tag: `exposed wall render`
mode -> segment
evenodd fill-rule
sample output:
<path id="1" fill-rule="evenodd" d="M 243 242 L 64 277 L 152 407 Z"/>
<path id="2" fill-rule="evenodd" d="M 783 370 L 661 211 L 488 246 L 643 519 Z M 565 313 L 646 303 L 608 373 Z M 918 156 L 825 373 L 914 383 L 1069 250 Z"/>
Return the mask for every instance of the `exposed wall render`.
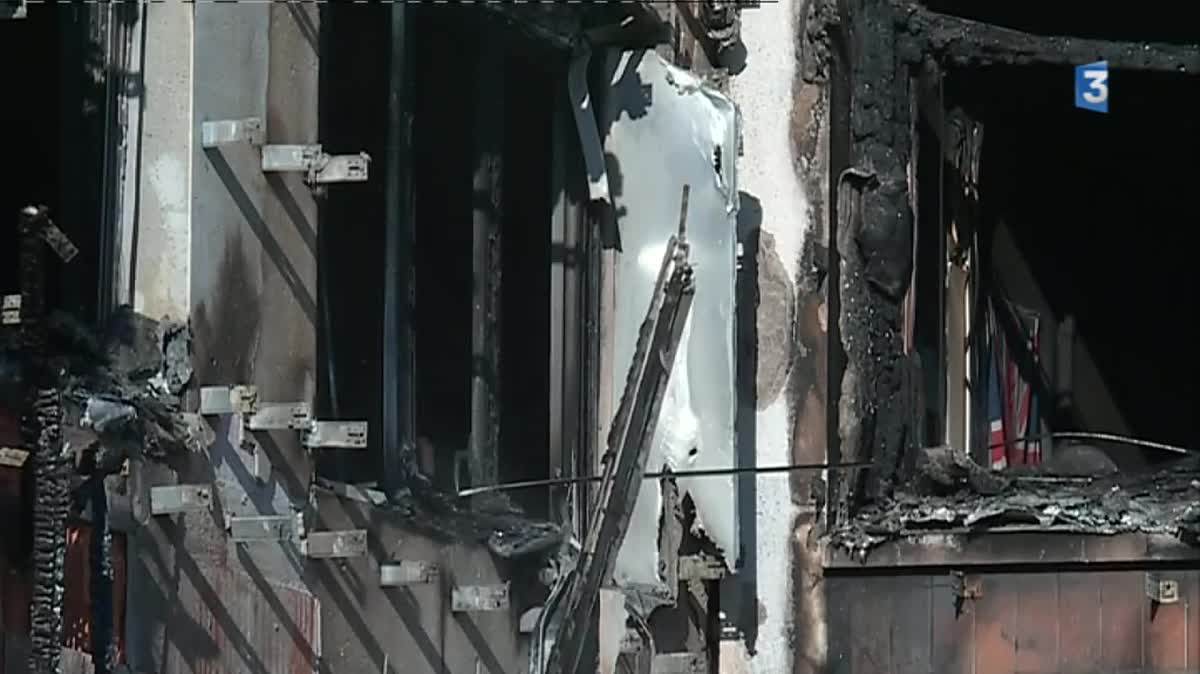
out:
<path id="1" fill-rule="evenodd" d="M 686 71 L 672 66 L 653 52 L 626 52 L 615 78 L 610 102 L 614 121 L 607 140 L 610 190 L 619 216 L 622 250 L 616 273 L 616 296 L 614 381 L 620 381 L 632 358 L 636 339 L 667 239 L 678 228 L 678 196 L 685 184 L 690 186 L 686 234 L 697 266 L 696 297 L 662 407 L 662 419 L 650 451 L 647 469 L 727 468 L 734 465 L 734 368 L 733 325 L 737 198 L 734 159 L 737 149 L 737 114 L 731 102 Z M 625 543 L 619 556 L 615 573 L 618 582 L 659 586 L 658 539 L 661 499 L 657 481 L 643 482 Z M 705 477 L 679 480 L 682 489 L 690 492 L 708 535 L 725 550 L 728 563 L 735 564 L 738 552 L 732 477 Z"/>
<path id="2" fill-rule="evenodd" d="M 753 381 L 743 382 L 742 414 L 753 418 L 739 442 L 750 442 L 758 466 L 825 461 L 826 346 L 827 318 L 817 252 L 827 237 L 828 149 L 828 90 L 824 81 L 828 46 L 823 33 L 827 4 L 818 0 L 781 0 L 742 14 L 742 35 L 747 51 L 747 70 L 731 80 L 731 95 L 741 110 L 743 121 L 743 155 L 738 162 L 743 212 L 738 233 L 745 246 L 743 264 L 755 272 L 756 293 L 750 298 L 739 296 L 739 303 L 754 300 L 753 345 L 741 349 L 753 356 Z M 755 511 L 754 540 L 746 542 L 746 569 L 732 581 L 743 584 L 740 626 L 752 656 L 749 666 L 754 672 L 777 674 L 811 670 L 824 660 L 823 600 L 817 556 L 810 551 L 810 533 L 815 517 L 813 481 L 803 476 L 762 475 L 753 477 Z M 788 114 L 780 114 L 779 102 L 789 101 Z"/>
<path id="3" fill-rule="evenodd" d="M 147 34 L 142 66 L 145 83 L 139 129 L 131 129 L 131 133 L 140 133 L 140 173 L 134 176 L 138 186 L 137 198 L 124 206 L 134 212 L 125 220 L 136 226 L 133 275 L 131 289 L 135 311 L 155 318 L 186 319 L 190 305 L 189 279 L 192 211 L 192 105 L 193 5 L 186 3 L 168 2 L 146 6 L 143 20 Z"/>

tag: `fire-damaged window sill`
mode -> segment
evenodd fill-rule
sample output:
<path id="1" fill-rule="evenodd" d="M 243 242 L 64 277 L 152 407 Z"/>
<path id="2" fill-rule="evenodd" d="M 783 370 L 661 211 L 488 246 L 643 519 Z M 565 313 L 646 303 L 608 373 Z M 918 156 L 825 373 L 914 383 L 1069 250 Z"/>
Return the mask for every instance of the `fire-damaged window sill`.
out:
<path id="1" fill-rule="evenodd" d="M 822 543 L 821 557 L 827 570 L 910 567 L 1018 566 L 1130 564 L 1142 566 L 1183 562 L 1200 563 L 1200 547 L 1189 545 L 1173 535 L 1133 533 L 1113 535 L 1082 534 L 1042 528 L 1012 527 L 965 533 L 917 533 L 880 544 L 870 550 L 864 558 L 846 549 Z"/>

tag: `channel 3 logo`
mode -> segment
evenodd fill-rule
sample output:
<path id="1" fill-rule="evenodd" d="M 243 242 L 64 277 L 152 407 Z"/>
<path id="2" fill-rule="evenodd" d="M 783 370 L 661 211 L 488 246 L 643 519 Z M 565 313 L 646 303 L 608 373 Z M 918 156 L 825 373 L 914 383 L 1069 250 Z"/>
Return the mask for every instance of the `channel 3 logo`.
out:
<path id="1" fill-rule="evenodd" d="M 1107 62 L 1102 61 L 1091 63 L 1075 67 L 1075 104 L 1077 108 L 1098 112 L 1107 113 L 1109 93 L 1108 80 L 1109 72 Z"/>

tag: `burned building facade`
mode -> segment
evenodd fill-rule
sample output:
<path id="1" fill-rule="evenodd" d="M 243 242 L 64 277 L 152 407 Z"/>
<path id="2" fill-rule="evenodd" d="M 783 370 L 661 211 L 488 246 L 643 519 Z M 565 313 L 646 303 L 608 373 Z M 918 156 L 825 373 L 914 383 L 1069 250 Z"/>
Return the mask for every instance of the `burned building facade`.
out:
<path id="1" fill-rule="evenodd" d="M 0 52 L 55 55 L 6 73 L 27 104 L 1 107 L 10 127 L 27 128 L 30 161 L 2 193 L 0 219 L 33 203 L 23 230 L 2 228 L 6 337 L 0 368 L 0 504 L 21 526 L 4 535 L 0 671 L 423 672 L 1191 672 L 1200 669 L 1199 474 L 1187 417 L 1194 397 L 1163 386 L 1193 367 L 1195 273 L 1184 238 L 1200 134 L 1200 15 L 1170 3 L 1108 11 L 1069 2 L 1028 9 L 945 1 L 805 0 L 703 3 L 376 5 L 331 3 L 42 5 L 0 1 Z M 1071 106 L 1076 67 L 1106 62 L 1106 114 Z M 27 403 L 38 388 L 62 395 L 63 438 L 43 434 Z M 45 277 L 44 289 L 16 272 L 21 240 Z M 78 250 L 69 262 L 53 257 L 63 239 Z M 55 138 L 57 152 L 33 151 L 34 138 Z"/>

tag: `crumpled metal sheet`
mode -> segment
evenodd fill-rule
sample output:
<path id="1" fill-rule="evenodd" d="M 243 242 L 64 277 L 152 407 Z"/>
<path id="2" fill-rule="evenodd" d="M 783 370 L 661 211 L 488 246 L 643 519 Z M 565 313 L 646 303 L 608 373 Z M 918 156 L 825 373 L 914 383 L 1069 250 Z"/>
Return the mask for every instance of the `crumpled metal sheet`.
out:
<path id="1" fill-rule="evenodd" d="M 1060 479 L 1050 475 L 1012 473 L 1008 486 L 993 494 L 983 495 L 967 486 L 947 495 L 925 494 L 911 486 L 896 492 L 891 498 L 863 509 L 852 520 L 829 531 L 828 540 L 833 545 L 859 555 L 884 542 L 931 531 L 966 532 L 1017 527 L 1063 533 L 1111 535 L 1130 533 L 1175 535 L 1195 546 L 1200 543 L 1200 456 L 1181 460 L 1153 474 L 1095 479 Z"/>
<path id="2" fill-rule="evenodd" d="M 695 266 L 696 295 L 662 404 L 661 419 L 650 450 L 647 470 L 735 467 L 734 438 L 735 395 L 733 326 L 736 244 L 738 115 L 733 102 L 686 71 L 672 66 L 653 52 L 628 51 L 609 54 L 614 63 L 604 118 L 613 121 L 606 140 L 608 192 L 619 221 L 621 248 L 616 276 L 614 381 L 622 381 L 633 357 L 639 327 L 648 306 L 665 245 L 678 226 L 679 197 L 685 184 L 690 187 L 686 232 Z M 658 483 L 646 480 L 641 486 L 625 542 L 618 558 L 616 573 L 618 582 L 653 586 L 661 582 L 658 573 L 658 530 L 662 505 Z M 730 476 L 679 479 L 680 490 L 690 492 L 707 534 L 726 551 L 728 563 L 735 564 L 737 556 L 735 482 Z"/>

